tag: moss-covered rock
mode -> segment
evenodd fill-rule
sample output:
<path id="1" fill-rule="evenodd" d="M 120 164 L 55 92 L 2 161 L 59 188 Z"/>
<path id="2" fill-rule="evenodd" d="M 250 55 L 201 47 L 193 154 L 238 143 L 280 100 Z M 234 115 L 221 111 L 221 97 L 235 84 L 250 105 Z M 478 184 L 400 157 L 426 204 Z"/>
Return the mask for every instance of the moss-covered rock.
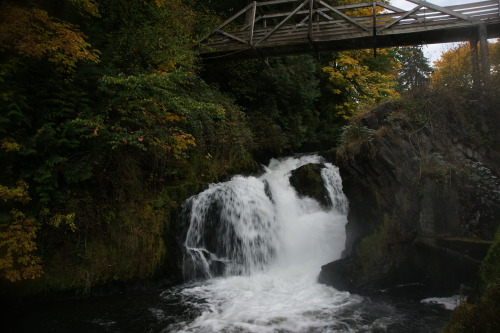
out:
<path id="1" fill-rule="evenodd" d="M 330 207 L 332 203 L 330 200 L 321 175 L 321 171 L 324 167 L 324 165 L 318 164 L 307 164 L 291 172 L 290 182 L 296 191 L 300 196 L 305 196 L 310 197 L 318 201 L 323 207 Z"/>
<path id="2" fill-rule="evenodd" d="M 500 331 L 500 231 L 499 227 L 494 241 L 480 267 L 479 282 L 477 289 L 477 295 L 471 299 L 461 304 L 452 312 L 450 320 L 443 330 L 443 333 L 455 333 L 478 332 L 492 333 Z"/>

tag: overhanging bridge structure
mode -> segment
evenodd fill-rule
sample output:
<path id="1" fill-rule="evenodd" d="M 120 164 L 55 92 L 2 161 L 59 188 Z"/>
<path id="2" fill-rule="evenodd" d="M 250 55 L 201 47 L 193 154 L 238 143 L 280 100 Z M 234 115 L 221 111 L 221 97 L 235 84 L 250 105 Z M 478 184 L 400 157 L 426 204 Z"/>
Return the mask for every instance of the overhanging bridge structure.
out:
<path id="1" fill-rule="evenodd" d="M 207 61 L 279 56 L 308 53 L 316 53 L 360 49 L 380 48 L 450 42 L 469 41 L 477 54 L 477 43 L 481 41 L 483 69 L 487 60 L 487 38 L 500 37 L 500 0 L 473 2 L 467 4 L 442 7 L 423 0 L 406 0 L 416 6 L 410 10 L 404 10 L 380 1 L 374 1 L 348 5 L 337 6 L 331 5 L 332 1 L 314 0 L 271 0 L 251 3 L 214 29 L 202 43 L 199 50 L 201 57 Z"/>

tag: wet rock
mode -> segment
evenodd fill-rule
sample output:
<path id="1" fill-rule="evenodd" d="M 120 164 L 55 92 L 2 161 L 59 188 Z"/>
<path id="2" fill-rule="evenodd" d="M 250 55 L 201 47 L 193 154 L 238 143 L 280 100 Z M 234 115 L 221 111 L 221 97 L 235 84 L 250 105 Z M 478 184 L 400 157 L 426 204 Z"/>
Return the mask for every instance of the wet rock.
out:
<path id="1" fill-rule="evenodd" d="M 292 186 L 300 196 L 305 196 L 310 197 L 316 200 L 324 207 L 331 207 L 332 204 L 329 197 L 328 193 L 321 176 L 321 170 L 325 167 L 321 164 L 307 164 L 291 172 L 290 183 Z"/>
<path id="2" fill-rule="evenodd" d="M 354 288 L 353 283 L 354 279 L 351 275 L 354 270 L 354 258 L 344 258 L 330 263 L 322 266 L 320 274 L 318 278 L 318 282 L 324 284 L 331 286 L 335 288 L 340 291 L 353 291 Z"/>

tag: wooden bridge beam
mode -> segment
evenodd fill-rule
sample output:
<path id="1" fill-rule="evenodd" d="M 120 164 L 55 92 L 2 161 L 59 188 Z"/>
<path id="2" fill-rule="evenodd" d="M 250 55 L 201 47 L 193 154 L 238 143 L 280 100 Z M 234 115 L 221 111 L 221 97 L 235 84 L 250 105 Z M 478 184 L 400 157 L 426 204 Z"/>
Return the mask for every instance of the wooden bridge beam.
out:
<path id="1" fill-rule="evenodd" d="M 461 19 L 466 21 L 475 22 L 476 20 L 472 18 L 454 11 L 447 9 L 447 8 L 436 5 L 423 0 L 406 0 L 413 3 L 419 5 L 432 9 L 436 10 L 449 15 L 453 17 L 453 16 Z"/>
<path id="2" fill-rule="evenodd" d="M 263 42 L 264 41 L 276 31 L 284 24 L 301 9 L 305 5 L 310 1 L 308 0 L 306 0 L 301 4 L 292 12 L 284 19 L 279 23 L 269 32 L 263 37 L 258 41 L 257 41 L 255 45 L 256 45 Z"/>

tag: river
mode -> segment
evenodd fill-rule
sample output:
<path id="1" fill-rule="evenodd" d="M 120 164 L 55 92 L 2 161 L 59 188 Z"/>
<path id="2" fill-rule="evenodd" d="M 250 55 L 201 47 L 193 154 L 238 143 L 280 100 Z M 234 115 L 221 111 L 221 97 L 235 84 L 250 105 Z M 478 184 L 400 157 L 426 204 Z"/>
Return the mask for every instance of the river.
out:
<path id="1" fill-rule="evenodd" d="M 338 169 L 315 155 L 271 160 L 261 176 L 249 177 L 236 176 L 227 182 L 212 185 L 205 191 L 189 199 L 184 206 L 185 239 L 184 270 L 186 284 L 163 290 L 125 293 L 106 297 L 97 297 L 76 301 L 59 302 L 24 309 L 15 332 L 261 332 L 437 332 L 447 321 L 450 311 L 437 304 L 422 301 L 413 295 L 405 295 L 369 298 L 338 291 L 316 282 L 322 265 L 339 258 L 344 247 L 348 202 L 343 193 Z M 308 163 L 324 165 L 321 174 L 329 195 L 330 207 L 324 207 L 312 198 L 298 196 L 288 180 L 292 171 Z"/>

